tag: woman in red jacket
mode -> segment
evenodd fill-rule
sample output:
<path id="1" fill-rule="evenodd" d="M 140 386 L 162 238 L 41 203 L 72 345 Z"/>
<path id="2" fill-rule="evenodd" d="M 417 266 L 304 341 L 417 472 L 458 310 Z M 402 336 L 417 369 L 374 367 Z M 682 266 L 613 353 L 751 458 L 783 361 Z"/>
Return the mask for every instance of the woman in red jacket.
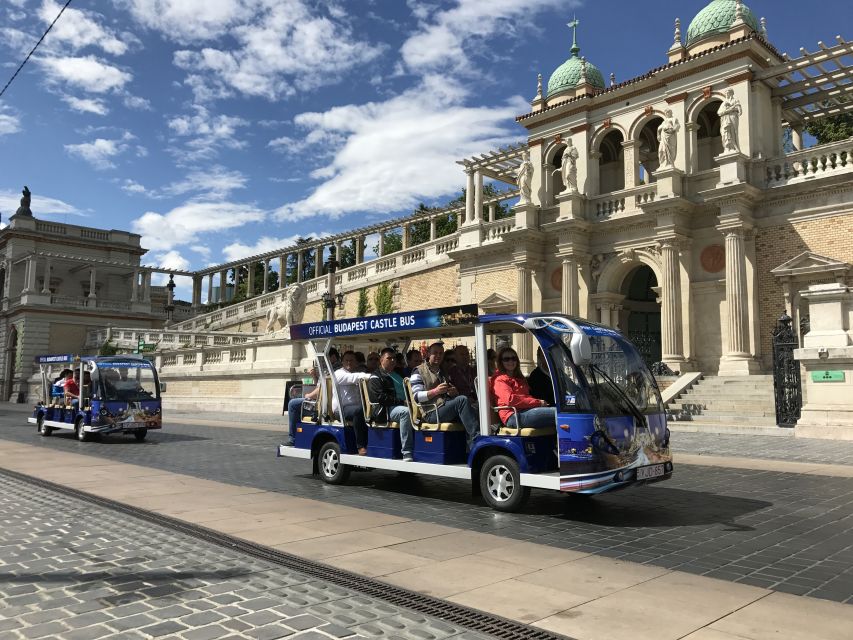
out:
<path id="1" fill-rule="evenodd" d="M 497 406 L 514 407 L 517 411 L 517 415 L 522 427 L 553 427 L 556 423 L 555 408 L 548 406 L 546 401 L 531 396 L 527 381 L 521 372 L 517 354 L 511 347 L 504 347 L 497 355 L 497 372 L 492 380 L 493 390 Z M 509 427 L 516 427 L 516 415 L 511 409 L 499 409 L 501 421 Z"/>

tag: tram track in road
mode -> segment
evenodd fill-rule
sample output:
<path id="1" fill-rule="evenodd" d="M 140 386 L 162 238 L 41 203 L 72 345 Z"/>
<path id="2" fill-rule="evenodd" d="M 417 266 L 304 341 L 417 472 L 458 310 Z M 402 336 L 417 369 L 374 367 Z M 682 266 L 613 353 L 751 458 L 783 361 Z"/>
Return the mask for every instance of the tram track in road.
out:
<path id="1" fill-rule="evenodd" d="M 273 564 L 390 604 L 501 640 L 573 640 L 570 637 L 534 627 L 512 620 L 423 594 L 265 546 L 249 542 L 233 536 L 167 516 L 10 470 L 0 468 L 0 476 L 26 483 L 39 488 L 130 516 L 151 524 Z"/>

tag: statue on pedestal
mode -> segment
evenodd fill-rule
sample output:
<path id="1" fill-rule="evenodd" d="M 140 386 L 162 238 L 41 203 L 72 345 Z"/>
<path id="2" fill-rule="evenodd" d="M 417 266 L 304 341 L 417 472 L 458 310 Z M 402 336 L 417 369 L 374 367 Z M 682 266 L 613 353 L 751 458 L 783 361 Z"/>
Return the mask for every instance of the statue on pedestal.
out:
<path id="1" fill-rule="evenodd" d="M 277 322 L 280 327 L 280 331 L 287 329 L 292 325 L 301 323 L 307 300 L 307 291 L 301 283 L 297 283 L 290 286 L 285 290 L 284 297 L 281 303 L 271 308 L 267 314 L 267 322 L 265 330 L 267 334 L 274 333 L 278 333 L 275 328 Z"/>
<path id="2" fill-rule="evenodd" d="M 32 212 L 30 208 L 31 200 L 31 193 L 26 185 L 24 187 L 22 193 L 23 195 L 20 201 L 20 206 L 14 215 L 28 216 L 32 217 Z"/>
<path id="3" fill-rule="evenodd" d="M 657 132 L 657 137 L 659 144 L 658 150 L 659 164 L 659 168 L 673 167 L 677 152 L 677 134 L 680 128 L 680 122 L 674 117 L 671 109 L 666 109 L 663 122 L 659 126 Z"/>
<path id="4" fill-rule="evenodd" d="M 718 114 L 720 118 L 720 131 L 722 139 L 723 148 L 723 152 L 739 152 L 738 130 L 739 122 L 739 118 L 742 113 L 742 108 L 740 102 L 734 95 L 734 90 L 730 88 L 726 92 L 726 97 L 721 104 L 718 110 Z"/>
<path id="5" fill-rule="evenodd" d="M 579 153 L 576 147 L 574 147 L 570 137 L 567 141 L 567 145 L 563 152 L 560 171 L 567 193 L 578 193 L 577 178 L 577 161 L 579 157 Z"/>
<path id="6" fill-rule="evenodd" d="M 517 180 L 517 184 L 520 191 L 520 204 L 532 204 L 532 183 L 534 168 L 530 158 L 529 150 L 524 149 L 522 156 L 522 163 L 518 168 L 516 176 Z"/>

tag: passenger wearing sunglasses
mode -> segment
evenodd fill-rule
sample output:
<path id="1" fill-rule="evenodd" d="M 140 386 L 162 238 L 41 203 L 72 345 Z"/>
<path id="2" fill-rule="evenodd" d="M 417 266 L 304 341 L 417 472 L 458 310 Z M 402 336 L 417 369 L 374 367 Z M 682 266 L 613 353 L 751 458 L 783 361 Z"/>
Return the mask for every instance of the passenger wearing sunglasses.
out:
<path id="1" fill-rule="evenodd" d="M 521 371 L 517 353 L 510 347 L 504 347 L 497 355 L 497 371 L 492 380 L 494 394 L 497 406 L 512 407 L 517 410 L 517 415 L 522 427 L 538 428 L 543 427 L 553 427 L 556 423 L 556 416 L 555 409 L 548 405 L 547 401 L 536 398 L 531 395 L 528 383 Z M 498 410 L 501 420 L 508 427 L 517 427 L 516 420 L 516 414 L 510 408 Z"/>

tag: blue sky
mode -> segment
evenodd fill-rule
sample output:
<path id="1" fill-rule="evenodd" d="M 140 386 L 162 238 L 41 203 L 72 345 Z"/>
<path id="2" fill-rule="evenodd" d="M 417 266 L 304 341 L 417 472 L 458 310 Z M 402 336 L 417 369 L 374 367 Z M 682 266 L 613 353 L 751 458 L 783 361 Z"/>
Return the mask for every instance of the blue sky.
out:
<path id="1" fill-rule="evenodd" d="M 457 194 L 465 178 L 454 160 L 523 139 L 524 131 L 512 118 L 528 110 L 539 71 L 545 79 L 567 58 L 572 36 L 565 23 L 577 13 L 581 54 L 620 82 L 665 63 L 676 17 L 681 17 L 683 33 L 705 1 L 689 0 L 674 4 L 665 0 L 576 2 L 569 0 L 331 0 L 75 0 L 0 103 L 0 211 L 5 221 L 14 211 L 24 183 L 33 191 L 33 210 L 37 217 L 97 227 L 129 229 L 142 234 L 149 264 L 193 269 L 275 248 L 303 235 L 333 233 L 406 213 L 419 202 L 440 203 Z M 754 14 L 767 17 L 770 41 L 795 56 L 801 46 L 814 51 L 819 40 L 829 43 L 849 18 L 849 0 L 825 0 L 815 15 L 793 2 L 749 1 Z M 5 82 L 61 7 L 59 0 L 4 0 L 0 6 L 0 72 Z"/>

